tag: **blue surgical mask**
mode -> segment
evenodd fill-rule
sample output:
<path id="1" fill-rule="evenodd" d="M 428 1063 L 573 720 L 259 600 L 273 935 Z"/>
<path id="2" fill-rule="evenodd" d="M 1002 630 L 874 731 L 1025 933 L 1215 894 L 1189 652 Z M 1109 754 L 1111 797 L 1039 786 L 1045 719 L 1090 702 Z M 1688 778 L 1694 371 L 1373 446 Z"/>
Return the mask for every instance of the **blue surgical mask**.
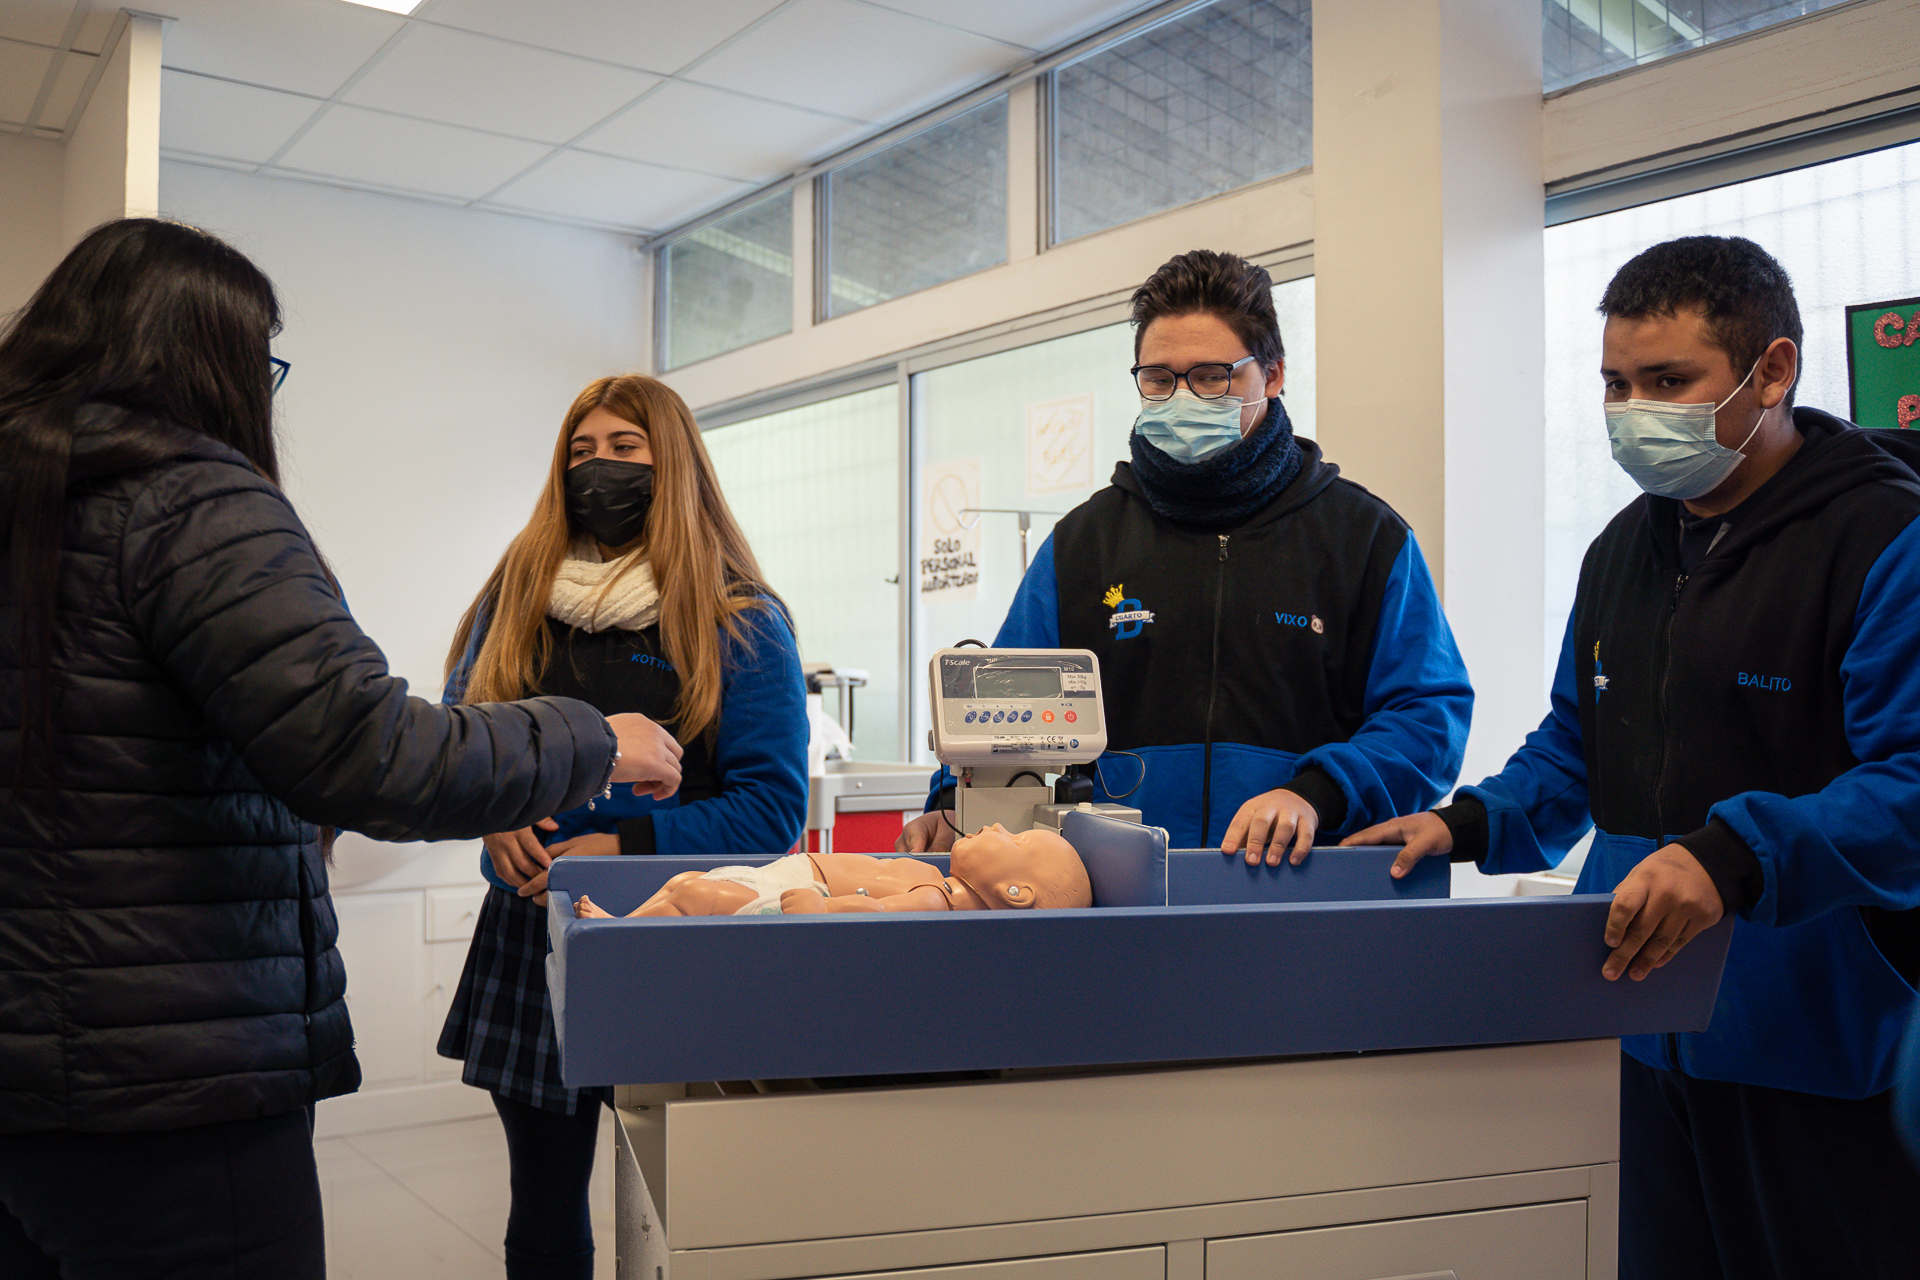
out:
<path id="1" fill-rule="evenodd" d="M 1148 443 L 1176 460 L 1198 462 L 1240 442 L 1243 399 L 1229 396 L 1208 400 L 1194 395 L 1182 386 L 1165 401 L 1143 400 L 1134 428 Z"/>
<path id="2" fill-rule="evenodd" d="M 1738 394 L 1757 369 L 1758 360 L 1731 395 L 1718 404 L 1690 404 L 1638 399 L 1604 405 L 1613 459 L 1648 494 L 1685 501 L 1707 495 L 1727 479 L 1746 457 L 1740 450 L 1753 438 L 1765 416 L 1764 408 L 1740 448 L 1730 449 L 1716 442 L 1716 412 Z"/>

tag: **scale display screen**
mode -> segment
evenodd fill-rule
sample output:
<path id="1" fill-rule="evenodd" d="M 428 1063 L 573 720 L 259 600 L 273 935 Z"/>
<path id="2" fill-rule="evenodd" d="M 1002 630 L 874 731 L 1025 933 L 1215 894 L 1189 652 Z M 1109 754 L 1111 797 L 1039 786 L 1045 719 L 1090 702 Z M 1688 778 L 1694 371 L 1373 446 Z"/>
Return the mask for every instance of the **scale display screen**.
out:
<path id="1" fill-rule="evenodd" d="M 1008 699 L 1059 698 L 1062 692 L 1061 676 L 1058 668 L 1040 667 L 995 666 L 978 668 L 975 672 L 975 696 L 982 698 Z"/>

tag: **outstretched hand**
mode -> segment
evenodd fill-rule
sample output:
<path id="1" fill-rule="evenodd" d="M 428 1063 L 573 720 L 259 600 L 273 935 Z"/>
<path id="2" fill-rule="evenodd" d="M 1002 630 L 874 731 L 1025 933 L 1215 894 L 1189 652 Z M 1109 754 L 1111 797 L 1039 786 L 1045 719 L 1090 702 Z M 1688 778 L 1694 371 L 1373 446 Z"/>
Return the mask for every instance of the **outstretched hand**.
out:
<path id="1" fill-rule="evenodd" d="M 647 794 L 658 800 L 668 799 L 678 790 L 681 780 L 681 762 L 684 749 L 664 726 L 638 713 L 619 713 L 608 717 L 608 724 L 618 736 L 620 755 L 610 782 L 633 785 L 636 794 Z"/>
<path id="2" fill-rule="evenodd" d="M 1393 878 L 1404 878 L 1424 857 L 1449 855 L 1453 848 L 1453 837 L 1445 822 L 1434 812 L 1426 811 L 1391 819 L 1350 835 L 1341 842 L 1342 847 L 1396 845 L 1404 846 L 1389 871 Z"/>

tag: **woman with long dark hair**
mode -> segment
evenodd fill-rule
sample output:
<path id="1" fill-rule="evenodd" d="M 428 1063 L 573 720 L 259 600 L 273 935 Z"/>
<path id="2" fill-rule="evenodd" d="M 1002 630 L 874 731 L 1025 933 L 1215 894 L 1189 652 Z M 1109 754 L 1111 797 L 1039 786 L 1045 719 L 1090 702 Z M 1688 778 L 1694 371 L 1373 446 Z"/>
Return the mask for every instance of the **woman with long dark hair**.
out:
<path id="1" fill-rule="evenodd" d="M 640 713 L 671 726 L 684 751 L 681 790 L 668 801 L 617 786 L 610 797 L 486 837 L 481 869 L 490 886 L 438 1051 L 464 1061 L 463 1080 L 490 1091 L 506 1132 L 513 1200 L 505 1236 L 506 1273 L 515 1280 L 592 1276 L 593 1243 L 588 1194 L 603 1089 L 569 1089 L 562 1080 L 546 981 L 545 871 L 555 856 L 633 854 L 720 856 L 787 853 L 803 829 L 807 794 L 805 690 L 792 629 L 725 501 L 692 416 L 678 394 L 650 377 L 598 379 L 583 390 L 566 413 L 532 518 L 506 551 L 460 624 L 449 655 L 448 698 L 471 703 L 553 692 L 583 699 L 605 712 Z"/>
<path id="2" fill-rule="evenodd" d="M 317 1277 L 325 1274 L 319 1191 L 311 1145 L 312 1105 L 358 1086 L 320 828 L 347 827 L 382 839 L 465 838 L 522 825 L 628 781 L 668 794 L 678 782 L 677 747 L 655 724 L 562 698 L 449 708 L 411 699 L 348 611 L 277 480 L 269 344 L 280 316 L 271 284 L 244 256 L 213 236 L 165 220 L 131 219 L 102 225 L 79 243 L 0 336 L 0 1106 L 0 1274 L 9 1277 Z"/>

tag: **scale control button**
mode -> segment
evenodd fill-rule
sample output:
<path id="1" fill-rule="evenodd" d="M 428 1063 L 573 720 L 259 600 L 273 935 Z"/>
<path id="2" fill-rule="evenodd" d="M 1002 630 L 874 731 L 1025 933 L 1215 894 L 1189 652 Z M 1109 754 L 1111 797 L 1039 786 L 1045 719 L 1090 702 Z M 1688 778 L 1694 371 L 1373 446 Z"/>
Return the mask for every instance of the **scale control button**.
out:
<path id="1" fill-rule="evenodd" d="M 1026 710 L 1021 713 L 1021 721 L 1024 723 L 1032 720 L 1032 714 L 1031 710 Z"/>
<path id="2" fill-rule="evenodd" d="M 969 711 L 965 717 L 965 723 L 970 724 L 974 723 L 976 719 L 976 713 Z"/>
<path id="3" fill-rule="evenodd" d="M 1052 723 L 1055 718 L 1054 714 L 1051 710 L 1042 712 L 1042 721 L 1045 723 Z"/>
<path id="4" fill-rule="evenodd" d="M 1005 718 L 1004 712 L 995 711 L 994 716 L 994 723 L 1001 723 Z"/>
<path id="5" fill-rule="evenodd" d="M 1066 722 L 1073 723 L 1077 721 L 1077 713 L 1071 709 L 1064 712 L 1064 718 Z"/>

